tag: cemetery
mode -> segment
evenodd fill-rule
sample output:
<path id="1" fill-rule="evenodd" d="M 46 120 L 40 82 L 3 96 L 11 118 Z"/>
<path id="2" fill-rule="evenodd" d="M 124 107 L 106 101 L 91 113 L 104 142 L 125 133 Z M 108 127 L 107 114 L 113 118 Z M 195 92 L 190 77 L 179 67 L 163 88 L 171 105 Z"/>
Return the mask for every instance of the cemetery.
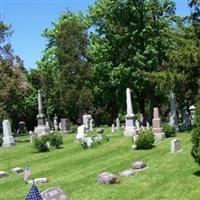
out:
<path id="1" fill-rule="evenodd" d="M 128 1 L 119 0 L 115 1 L 107 0 L 85 1 L 80 4 L 81 12 L 66 10 L 58 15 L 55 21 L 51 20 L 51 26 L 43 29 L 42 36 L 46 41 L 44 49 L 32 68 L 15 52 L 10 39 L 14 31 L 4 18 L 0 18 L 0 172 L 0 200 L 134 200 L 200 200 L 200 194 L 200 40 L 200 1 L 188 0 L 184 7 L 189 11 L 183 15 L 178 13 L 179 5 L 177 1 L 160 0 Z M 46 1 L 38 3 L 32 2 L 0 2 L 0 17 L 3 9 L 15 4 L 21 5 L 15 16 L 26 13 L 24 9 L 36 8 L 39 14 L 52 14 L 49 9 L 55 9 L 62 4 L 70 5 L 69 1 L 51 5 Z M 82 4 L 86 4 L 88 11 L 81 9 Z M 46 12 L 40 11 L 47 2 Z M 35 43 L 29 39 L 30 45 Z M 34 22 L 30 18 L 30 24 Z M 78 6 L 75 2 L 71 4 Z"/>

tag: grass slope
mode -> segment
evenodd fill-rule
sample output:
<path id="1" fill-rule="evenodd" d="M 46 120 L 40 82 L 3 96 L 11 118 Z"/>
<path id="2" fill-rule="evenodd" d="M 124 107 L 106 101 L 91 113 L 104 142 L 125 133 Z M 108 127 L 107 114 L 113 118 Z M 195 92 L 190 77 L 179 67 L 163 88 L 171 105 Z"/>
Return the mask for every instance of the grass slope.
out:
<path id="1" fill-rule="evenodd" d="M 47 177 L 50 181 L 46 184 L 38 185 L 39 190 L 42 191 L 50 187 L 60 186 L 73 200 L 131 200 L 135 199 L 140 200 L 200 200 L 200 192 L 199 188 L 200 182 L 200 168 L 195 164 L 190 155 L 191 146 L 190 133 L 180 133 L 177 137 L 181 139 L 182 143 L 183 151 L 177 154 L 170 154 L 170 142 L 172 138 L 157 143 L 156 147 L 150 150 L 144 150 L 136 151 L 131 149 L 131 142 L 130 138 L 123 137 L 121 131 L 109 135 L 110 141 L 93 149 L 83 150 L 79 144 L 73 142 L 74 135 L 65 136 L 64 141 L 64 148 L 46 153 L 36 153 L 28 142 L 23 137 L 15 148 L 0 148 L 0 170 L 9 172 L 9 176 L 5 178 L 0 178 L 0 200 L 21 200 L 25 199 L 26 195 L 31 187 L 23 182 L 23 174 L 13 174 L 10 169 L 17 166 L 24 167 L 29 163 L 32 173 L 32 178 L 43 177 Z M 104 171 L 109 171 L 116 174 L 125 169 L 129 169 L 132 163 L 138 160 L 142 160 L 146 162 L 149 168 L 144 171 L 139 173 L 132 177 L 120 177 L 121 183 L 116 185 L 101 185 L 97 184 L 97 174 Z"/>

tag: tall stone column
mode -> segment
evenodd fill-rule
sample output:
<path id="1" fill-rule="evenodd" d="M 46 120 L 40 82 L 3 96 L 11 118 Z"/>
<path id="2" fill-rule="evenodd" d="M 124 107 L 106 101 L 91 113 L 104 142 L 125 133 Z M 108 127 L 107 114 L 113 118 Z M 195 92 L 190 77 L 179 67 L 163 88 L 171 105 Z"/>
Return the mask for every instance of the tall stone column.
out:
<path id="1" fill-rule="evenodd" d="M 170 125 L 174 127 L 176 127 L 177 130 L 178 127 L 177 122 L 176 107 L 176 99 L 175 94 L 171 92 L 170 95 Z"/>
<path id="2" fill-rule="evenodd" d="M 41 92 L 42 91 L 38 90 L 38 108 L 37 123 L 37 127 L 35 127 L 34 132 L 38 135 L 43 135 L 50 132 L 50 129 L 47 125 L 46 127 L 45 116 L 43 113 L 42 100 Z"/>
<path id="3" fill-rule="evenodd" d="M 153 115 L 154 117 L 152 121 L 153 123 L 153 132 L 155 136 L 155 139 L 159 141 L 160 140 L 166 139 L 165 138 L 165 134 L 162 129 L 161 126 L 161 120 L 159 114 L 159 110 L 157 106 L 155 109 L 154 107 L 154 111 Z"/>
<path id="4" fill-rule="evenodd" d="M 128 87 L 126 90 L 126 96 L 127 110 L 127 114 L 125 118 L 126 120 L 126 125 L 125 127 L 124 136 L 132 136 L 137 134 L 135 123 L 133 111 L 131 97 L 131 91 Z"/>
<path id="5" fill-rule="evenodd" d="M 5 147 L 10 147 L 15 145 L 15 143 L 14 139 L 12 135 L 10 121 L 8 120 L 4 120 L 3 123 L 3 142 L 2 146 Z"/>

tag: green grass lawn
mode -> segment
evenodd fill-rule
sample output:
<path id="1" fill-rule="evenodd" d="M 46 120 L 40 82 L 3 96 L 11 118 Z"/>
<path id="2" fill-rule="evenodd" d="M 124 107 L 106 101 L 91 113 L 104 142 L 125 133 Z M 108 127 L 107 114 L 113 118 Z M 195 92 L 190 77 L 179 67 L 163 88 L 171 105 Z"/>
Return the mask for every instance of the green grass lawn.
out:
<path id="1" fill-rule="evenodd" d="M 64 136 L 64 148 L 46 153 L 36 153 L 32 147 L 24 138 L 20 138 L 21 142 L 17 143 L 16 147 L 10 148 L 0 148 L 0 170 L 7 171 L 10 176 L 0 179 L 0 200 L 24 200 L 31 186 L 23 182 L 23 174 L 13 174 L 10 169 L 18 166 L 23 168 L 29 163 L 32 174 L 32 178 L 45 177 L 49 179 L 48 183 L 38 185 L 39 190 L 43 192 L 46 188 L 59 186 L 74 200 L 137 200 L 200 200 L 200 167 L 195 164 L 190 154 L 191 148 L 191 137 L 189 133 L 180 133 L 176 136 L 181 139 L 183 151 L 176 154 L 170 154 L 170 141 L 174 138 L 170 138 L 156 144 L 156 147 L 150 150 L 131 150 L 132 143 L 130 138 L 123 137 L 122 130 L 112 134 L 108 134 L 110 138 L 109 142 L 101 145 L 96 148 L 84 150 L 79 144 L 73 142 L 75 135 Z M 132 163 L 138 160 L 142 160 L 147 163 L 148 168 L 132 177 L 120 177 L 121 183 L 114 185 L 99 185 L 97 182 L 97 174 L 104 171 L 108 171 L 117 175 L 121 170 L 129 169 Z M 105 131 L 110 131 L 110 128 Z"/>

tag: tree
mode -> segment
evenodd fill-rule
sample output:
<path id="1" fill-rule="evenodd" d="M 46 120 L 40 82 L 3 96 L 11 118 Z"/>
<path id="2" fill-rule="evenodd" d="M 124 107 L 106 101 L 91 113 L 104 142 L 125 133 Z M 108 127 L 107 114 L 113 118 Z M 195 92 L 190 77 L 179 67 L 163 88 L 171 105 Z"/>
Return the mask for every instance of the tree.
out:
<path id="1" fill-rule="evenodd" d="M 48 39 L 47 47 L 45 50 L 42 58 L 38 63 L 38 70 L 41 75 L 41 88 L 44 93 L 48 116 L 55 114 L 61 116 L 66 116 L 70 118 L 74 121 L 76 121 L 80 114 L 85 111 L 89 111 L 91 107 L 91 95 L 90 91 L 87 86 L 88 81 L 90 74 L 90 67 L 88 64 L 86 54 L 88 43 L 86 30 L 83 24 L 82 15 L 76 15 L 69 11 L 67 11 L 59 17 L 58 21 L 54 23 L 51 29 L 46 29 L 42 35 Z"/>
<path id="2" fill-rule="evenodd" d="M 157 84 L 159 84 L 149 78 L 149 75 L 153 72 L 157 73 L 162 72 L 165 68 L 166 53 L 171 43 L 170 37 L 168 33 L 171 28 L 173 21 L 175 8 L 173 2 L 167 0 L 163 1 L 153 0 L 148 1 L 144 0 L 129 0 L 125 1 L 119 0 L 98 0 L 90 10 L 88 18 L 88 24 L 94 29 L 90 36 L 90 57 L 94 72 L 93 91 L 95 102 L 98 102 L 96 106 L 100 106 L 112 114 L 110 118 L 114 119 L 119 111 L 124 110 L 125 102 L 122 104 L 122 99 L 125 99 L 125 90 L 128 86 L 133 89 L 134 96 L 134 104 L 135 112 L 140 111 L 141 113 L 145 113 L 145 105 L 150 99 L 152 107 L 158 104 L 163 95 L 162 91 L 158 89 Z M 138 101 L 138 106 L 135 102 Z"/>

